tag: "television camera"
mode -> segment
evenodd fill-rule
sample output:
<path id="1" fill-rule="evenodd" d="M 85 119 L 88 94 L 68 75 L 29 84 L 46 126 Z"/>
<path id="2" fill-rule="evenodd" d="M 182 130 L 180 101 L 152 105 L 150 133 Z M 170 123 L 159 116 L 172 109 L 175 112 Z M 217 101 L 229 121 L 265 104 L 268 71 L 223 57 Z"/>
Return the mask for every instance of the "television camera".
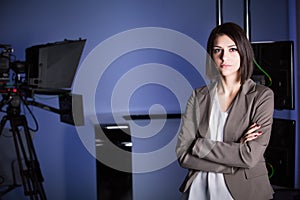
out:
<path id="1" fill-rule="evenodd" d="M 8 121 L 10 126 L 18 165 L 19 172 L 24 190 L 24 194 L 32 199 L 46 199 L 46 195 L 43 186 L 43 178 L 32 140 L 30 131 L 37 131 L 38 124 L 29 106 L 35 106 L 48 111 L 56 113 L 60 116 L 60 121 L 69 124 L 78 126 L 83 125 L 83 121 L 77 120 L 75 125 L 73 115 L 83 116 L 82 99 L 81 95 L 72 94 L 70 89 L 75 75 L 86 40 L 81 39 L 77 40 L 64 40 L 64 41 L 33 46 L 26 49 L 26 61 L 20 61 L 16 60 L 11 45 L 4 44 L 0 44 L 0 94 L 2 98 L 0 102 L 0 108 L 1 112 L 5 113 L 0 123 L 0 137 Z M 59 108 L 58 108 L 36 101 L 35 94 L 46 95 L 56 95 L 59 99 Z M 21 104 L 28 110 L 37 126 L 35 130 L 29 128 L 26 117 L 21 111 Z M 4 189 L 0 189 L 0 197 L 6 194 L 20 185 L 13 184 L 8 186 Z M 73 112 L 75 107 L 76 113 Z"/>

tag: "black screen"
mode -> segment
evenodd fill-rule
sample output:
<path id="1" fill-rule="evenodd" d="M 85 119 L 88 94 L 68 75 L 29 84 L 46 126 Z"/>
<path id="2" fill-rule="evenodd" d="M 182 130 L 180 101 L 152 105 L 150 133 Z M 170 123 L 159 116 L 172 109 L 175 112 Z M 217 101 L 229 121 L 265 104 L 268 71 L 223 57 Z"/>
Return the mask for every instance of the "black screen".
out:
<path id="1" fill-rule="evenodd" d="M 78 66 L 83 49 L 86 40 L 80 40 L 66 40 L 61 42 L 51 43 L 43 45 L 37 45 L 26 49 L 26 61 L 29 67 L 27 72 L 28 84 L 35 87 L 40 88 L 51 88 L 56 89 L 67 88 L 71 88 L 74 77 Z"/>
<path id="2" fill-rule="evenodd" d="M 252 79 L 256 82 L 270 87 L 274 91 L 275 109 L 279 110 L 286 109 L 290 110 L 294 109 L 294 66 L 293 45 L 293 41 L 281 41 L 279 42 L 262 42 L 252 43 L 253 49 L 255 56 L 255 60 L 259 67 L 254 63 L 254 69 Z"/>

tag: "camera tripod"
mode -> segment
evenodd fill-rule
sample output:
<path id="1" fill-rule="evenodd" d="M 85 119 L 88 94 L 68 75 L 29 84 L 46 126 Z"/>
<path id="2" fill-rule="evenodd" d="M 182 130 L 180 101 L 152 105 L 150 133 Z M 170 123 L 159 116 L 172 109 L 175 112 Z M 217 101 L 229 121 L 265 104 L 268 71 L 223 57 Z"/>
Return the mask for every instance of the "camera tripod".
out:
<path id="1" fill-rule="evenodd" d="M 7 113 L 2 119 L 0 123 L 0 136 L 8 120 L 10 123 L 10 125 L 14 143 L 19 171 L 22 182 L 23 187 L 25 196 L 30 196 L 30 200 L 47 200 L 46 195 L 43 186 L 42 182 L 44 181 L 41 171 L 36 153 L 34 147 L 27 121 L 25 116 L 20 114 L 20 107 L 19 103 L 20 99 L 15 100 L 11 98 L 21 98 L 18 96 L 12 96 L 8 102 Z M 6 193 L 15 188 L 12 186 L 7 189 L 4 193 Z M 17 102 L 16 104 L 11 101 Z M 22 132 L 19 130 L 23 130 Z"/>

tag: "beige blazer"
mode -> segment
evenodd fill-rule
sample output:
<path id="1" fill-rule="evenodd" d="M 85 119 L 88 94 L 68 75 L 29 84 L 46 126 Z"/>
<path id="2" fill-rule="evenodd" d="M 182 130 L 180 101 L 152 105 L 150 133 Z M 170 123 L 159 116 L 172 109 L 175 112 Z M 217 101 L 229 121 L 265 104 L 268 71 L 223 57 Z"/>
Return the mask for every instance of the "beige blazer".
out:
<path id="1" fill-rule="evenodd" d="M 188 101 L 185 114 L 183 115 L 181 130 L 178 137 L 178 141 L 176 151 L 179 163 L 184 168 L 190 169 L 182 185 L 180 191 L 184 192 L 188 191 L 191 184 L 199 171 L 216 172 L 224 174 L 226 184 L 232 196 L 236 200 L 261 200 L 272 199 L 274 193 L 269 181 L 264 156 L 270 137 L 273 119 L 274 105 L 274 95 L 271 89 L 265 86 L 257 84 L 250 79 L 243 84 L 240 91 L 233 102 L 224 129 L 224 142 L 213 141 L 209 139 L 209 121 L 212 104 L 212 100 L 216 86 L 215 82 L 207 87 L 202 87 L 194 90 Z M 243 144 L 239 142 L 246 130 L 254 121 L 261 125 L 261 130 L 263 134 L 254 140 Z"/>

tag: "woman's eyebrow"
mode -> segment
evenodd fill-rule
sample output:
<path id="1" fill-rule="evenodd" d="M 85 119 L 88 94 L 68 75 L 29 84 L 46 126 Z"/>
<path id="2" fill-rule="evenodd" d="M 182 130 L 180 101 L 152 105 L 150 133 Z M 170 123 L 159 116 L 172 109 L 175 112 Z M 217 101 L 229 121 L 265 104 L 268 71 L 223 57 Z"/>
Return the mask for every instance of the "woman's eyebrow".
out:
<path id="1" fill-rule="evenodd" d="M 238 45 L 233 44 L 231 45 L 226 46 L 228 47 L 236 47 Z M 223 48 L 221 46 L 215 45 L 214 44 L 213 48 L 217 47 L 218 48 Z"/>

